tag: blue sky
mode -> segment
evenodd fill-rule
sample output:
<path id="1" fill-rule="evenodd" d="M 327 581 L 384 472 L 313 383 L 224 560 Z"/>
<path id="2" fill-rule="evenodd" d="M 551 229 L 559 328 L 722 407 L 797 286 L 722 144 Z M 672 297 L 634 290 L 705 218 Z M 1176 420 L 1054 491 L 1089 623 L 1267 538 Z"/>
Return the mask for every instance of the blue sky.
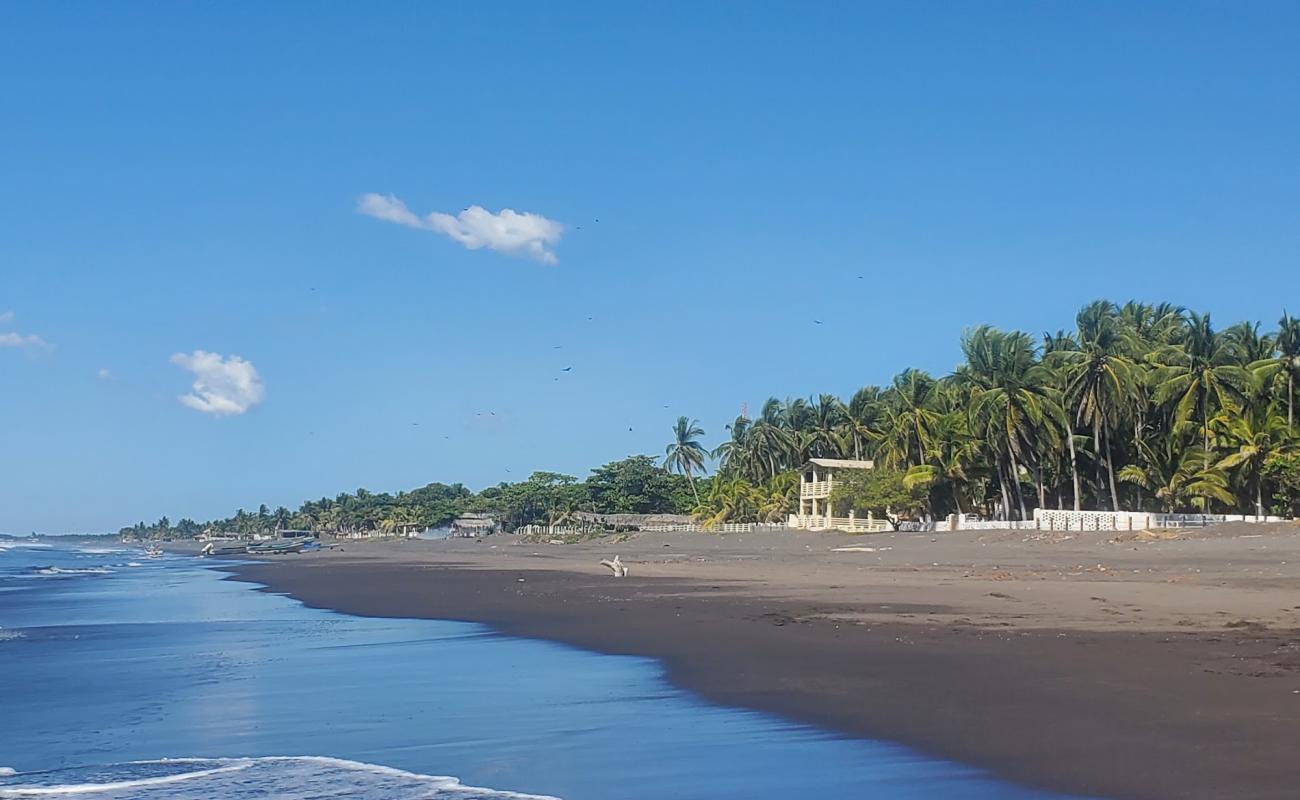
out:
<path id="1" fill-rule="evenodd" d="M 1099 296 L 1168 300 L 1211 311 L 1222 325 L 1249 316 L 1271 324 L 1295 296 L 1300 201 L 1300 7 L 1289 3 L 1008 3 L 862 4 L 432 4 L 0 3 L 0 337 L 12 334 L 0 351 L 0 532 L 107 530 L 164 514 L 200 518 L 364 488 L 393 491 L 439 480 L 479 487 L 547 468 L 582 475 L 592 466 L 635 452 L 661 453 L 677 414 L 699 418 L 713 444 L 744 402 L 825 391 L 846 395 L 912 364 L 943 374 L 957 362 L 961 328 L 983 322 L 1035 332 L 1067 326 L 1079 306 Z M 563 226 L 550 265 L 514 246 L 466 248 L 494 235 L 457 217 L 468 206 L 532 213 Z M 184 404 L 198 350 L 249 363 L 261 386 L 234 392 L 240 413 L 209 414 L 228 386 Z M 423 227 L 396 224 L 357 212 L 367 192 L 401 200 Z"/>

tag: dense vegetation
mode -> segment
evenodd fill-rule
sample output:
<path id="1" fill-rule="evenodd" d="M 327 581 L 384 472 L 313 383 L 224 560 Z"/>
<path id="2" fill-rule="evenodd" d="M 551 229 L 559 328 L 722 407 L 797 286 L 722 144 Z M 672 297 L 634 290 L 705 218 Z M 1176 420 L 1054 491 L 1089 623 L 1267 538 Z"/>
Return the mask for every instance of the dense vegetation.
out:
<path id="1" fill-rule="evenodd" d="M 289 527 L 334 531 L 390 529 L 403 524 L 444 525 L 462 511 L 492 511 L 508 525 L 563 522 L 575 510 L 630 513 L 693 513 L 706 522 L 782 520 L 795 506 L 798 467 L 811 457 L 874 459 L 878 469 L 845 485 L 836 502 L 860 510 L 929 517 L 964 511 L 1002 518 L 1027 518 L 1034 507 L 1300 514 L 1300 424 L 1296 409 L 1300 377 L 1300 321 L 1285 314 L 1271 333 L 1247 321 L 1219 330 L 1206 315 L 1169 305 L 1096 301 L 1079 311 L 1073 329 L 1041 336 L 980 326 L 962 335 L 963 364 L 943 378 L 906 368 L 886 387 L 866 386 L 846 401 L 833 395 L 767 401 L 756 418 L 739 417 L 726 427 L 730 437 L 709 453 L 697 421 L 678 419 L 661 466 L 648 456 L 635 456 L 597 468 L 585 481 L 548 471 L 473 493 L 460 484 L 436 484 L 394 495 L 365 491 L 305 503 L 296 511 L 262 508 L 219 521 L 142 524 L 122 531 L 146 537 L 195 535 L 208 527 L 247 534 Z M 711 456 L 720 466 L 713 478 L 700 478 Z"/>
<path id="2" fill-rule="evenodd" d="M 824 394 L 810 399 L 768 400 L 756 418 L 739 417 L 728 428 L 731 437 L 714 451 L 722 466 L 703 496 L 703 512 L 713 520 L 763 518 L 762 500 L 789 485 L 783 475 L 813 457 L 874 458 L 879 471 L 840 498 L 844 505 L 934 515 L 971 511 L 1004 518 L 1027 518 L 1034 507 L 1300 514 L 1300 426 L 1295 405 L 1300 374 L 1300 322 L 1284 313 L 1275 332 L 1261 333 L 1259 324 L 1245 322 L 1217 331 L 1208 316 L 1172 306 L 1096 301 L 1079 311 L 1074 330 L 1045 334 L 1040 341 L 1021 331 L 1001 331 L 986 325 L 966 331 L 960 343 L 965 362 L 942 379 L 912 368 L 902 371 L 885 387 L 867 386 L 846 401 Z"/>
<path id="3" fill-rule="evenodd" d="M 473 511 L 494 513 L 510 528 L 529 523 L 554 523 L 567 519 L 574 510 L 587 510 L 605 513 L 687 513 L 695 506 L 693 485 L 685 477 L 669 473 L 648 456 L 634 456 L 596 468 L 585 481 L 553 472 L 537 472 L 523 482 L 498 484 L 475 494 L 462 485 L 434 483 L 412 491 L 394 494 L 370 492 L 364 489 L 304 503 L 294 512 L 282 506 L 273 510 L 262 504 L 255 513 L 240 509 L 232 517 L 199 523 L 185 518 L 174 524 L 165 516 L 154 524 L 141 523 L 121 530 L 120 534 L 145 538 L 193 538 L 207 529 L 249 536 L 282 529 L 315 530 L 336 533 L 358 531 L 387 531 L 409 524 L 430 527 L 444 526 L 461 513 Z"/>

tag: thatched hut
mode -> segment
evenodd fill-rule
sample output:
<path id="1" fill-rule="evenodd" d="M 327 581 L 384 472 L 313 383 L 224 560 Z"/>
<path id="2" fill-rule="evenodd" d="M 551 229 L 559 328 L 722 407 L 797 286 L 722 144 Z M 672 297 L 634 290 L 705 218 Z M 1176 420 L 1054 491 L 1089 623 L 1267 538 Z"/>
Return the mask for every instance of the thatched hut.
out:
<path id="1" fill-rule="evenodd" d="M 450 526 L 451 536 L 458 537 L 471 538 L 493 534 L 500 530 L 500 524 L 496 517 L 489 513 L 475 512 L 467 512 L 455 519 Z"/>

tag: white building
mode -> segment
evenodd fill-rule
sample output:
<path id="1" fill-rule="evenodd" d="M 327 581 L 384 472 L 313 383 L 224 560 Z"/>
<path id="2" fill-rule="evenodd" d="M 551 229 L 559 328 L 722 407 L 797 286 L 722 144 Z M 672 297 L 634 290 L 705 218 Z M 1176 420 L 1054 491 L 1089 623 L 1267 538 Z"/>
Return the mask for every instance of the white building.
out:
<path id="1" fill-rule="evenodd" d="M 814 458 L 808 461 L 800 472 L 799 513 L 790 515 L 789 524 L 791 528 L 811 530 L 839 530 L 853 532 L 865 532 L 889 529 L 889 523 L 885 520 L 876 520 L 869 515 L 866 519 L 858 519 L 851 510 L 848 517 L 834 517 L 830 499 L 836 483 L 836 473 L 843 474 L 848 471 L 873 469 L 874 463 L 869 460 Z"/>

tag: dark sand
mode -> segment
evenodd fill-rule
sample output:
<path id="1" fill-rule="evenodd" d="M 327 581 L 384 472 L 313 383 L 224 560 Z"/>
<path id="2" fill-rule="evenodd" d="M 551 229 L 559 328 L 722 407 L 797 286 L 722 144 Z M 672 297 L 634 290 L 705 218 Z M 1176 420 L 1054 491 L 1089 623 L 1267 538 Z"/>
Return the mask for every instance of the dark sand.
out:
<path id="1" fill-rule="evenodd" d="M 1300 531 L 1288 526 L 1246 527 L 1154 541 L 1128 535 L 1003 532 L 850 536 L 788 532 L 741 534 L 640 534 L 627 541 L 569 545 L 525 544 L 503 536 L 487 541 L 344 543 L 343 549 L 239 566 L 235 574 L 316 606 L 362 615 L 438 618 L 486 623 L 507 634 L 561 641 L 601 652 L 650 656 L 663 660 L 671 680 L 713 701 L 774 712 L 851 735 L 902 742 L 925 752 L 982 767 L 1008 779 L 1065 792 L 1116 798 L 1300 798 Z M 595 562 L 617 553 L 632 567 L 631 577 L 615 580 Z"/>

